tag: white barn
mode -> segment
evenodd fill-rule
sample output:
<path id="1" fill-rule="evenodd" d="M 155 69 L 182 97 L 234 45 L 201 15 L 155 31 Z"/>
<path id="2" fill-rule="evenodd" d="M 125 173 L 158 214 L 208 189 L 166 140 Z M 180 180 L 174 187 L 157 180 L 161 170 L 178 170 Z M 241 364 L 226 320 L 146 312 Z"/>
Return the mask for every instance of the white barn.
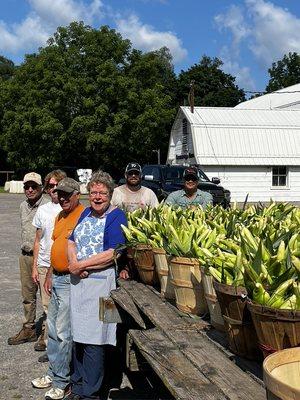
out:
<path id="1" fill-rule="evenodd" d="M 200 165 L 209 178 L 219 177 L 223 186 L 231 191 L 231 199 L 241 203 L 249 193 L 248 202 L 266 202 L 270 200 L 300 202 L 300 93 L 297 93 L 298 100 L 293 96 L 292 102 L 287 95 L 284 100 L 273 102 L 274 107 L 270 109 L 270 97 L 274 94 L 270 94 L 239 104 L 236 108 L 200 107 L 195 107 L 192 114 L 189 107 L 180 107 L 171 131 L 167 163 L 172 164 L 183 164 L 196 163 Z M 297 85 L 283 90 L 285 92 Z M 283 93 L 276 96 L 282 96 L 287 93 Z"/>

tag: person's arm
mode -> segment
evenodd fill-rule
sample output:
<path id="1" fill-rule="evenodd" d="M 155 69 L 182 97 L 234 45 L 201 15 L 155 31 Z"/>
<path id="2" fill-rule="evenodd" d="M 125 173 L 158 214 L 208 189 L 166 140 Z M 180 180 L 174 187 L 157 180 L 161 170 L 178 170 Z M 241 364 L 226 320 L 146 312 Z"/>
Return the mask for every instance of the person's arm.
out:
<path id="1" fill-rule="evenodd" d="M 51 265 L 48 269 L 45 280 L 44 285 L 45 292 L 50 296 L 51 296 L 52 288 L 52 282 L 53 268 Z"/>
<path id="2" fill-rule="evenodd" d="M 32 276 L 33 282 L 38 285 L 39 281 L 38 268 L 37 264 L 39 249 L 42 232 L 41 228 L 37 228 L 35 238 L 33 250 L 33 257 Z"/>
<path id="3" fill-rule="evenodd" d="M 159 202 L 157 197 L 155 193 L 151 190 L 150 206 L 153 207 L 155 207 L 159 205 Z"/>
<path id="4" fill-rule="evenodd" d="M 108 266 L 111 265 L 114 259 L 114 249 L 109 249 L 102 252 L 94 255 L 86 259 L 78 261 L 78 260 L 74 258 L 74 251 L 75 251 L 75 258 L 76 256 L 76 250 L 73 249 L 75 245 L 74 242 L 69 241 L 69 243 L 73 243 L 73 245 L 68 245 L 68 256 L 70 253 L 69 264 L 69 269 L 70 273 L 77 275 L 81 274 L 81 272 L 95 269 L 100 270 L 98 269 L 103 269 Z"/>

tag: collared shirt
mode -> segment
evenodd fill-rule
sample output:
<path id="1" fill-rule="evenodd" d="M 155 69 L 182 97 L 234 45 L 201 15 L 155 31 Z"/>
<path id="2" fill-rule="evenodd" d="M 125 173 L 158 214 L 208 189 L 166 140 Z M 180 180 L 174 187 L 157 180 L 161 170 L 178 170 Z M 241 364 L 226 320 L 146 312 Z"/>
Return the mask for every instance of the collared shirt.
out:
<path id="1" fill-rule="evenodd" d="M 50 201 L 50 200 L 42 196 L 33 206 L 29 203 L 28 199 L 24 200 L 20 205 L 21 230 L 21 249 L 27 252 L 33 251 L 34 242 L 35 240 L 36 228 L 32 225 L 33 219 L 37 211 L 39 206 L 45 204 Z"/>
<path id="2" fill-rule="evenodd" d="M 194 197 L 190 198 L 186 194 L 185 190 L 180 190 L 170 193 L 167 198 L 165 202 L 166 204 L 179 206 L 183 208 L 186 208 L 190 206 L 201 206 L 205 209 L 208 204 L 213 204 L 213 198 L 211 194 L 197 189 L 196 195 Z"/>

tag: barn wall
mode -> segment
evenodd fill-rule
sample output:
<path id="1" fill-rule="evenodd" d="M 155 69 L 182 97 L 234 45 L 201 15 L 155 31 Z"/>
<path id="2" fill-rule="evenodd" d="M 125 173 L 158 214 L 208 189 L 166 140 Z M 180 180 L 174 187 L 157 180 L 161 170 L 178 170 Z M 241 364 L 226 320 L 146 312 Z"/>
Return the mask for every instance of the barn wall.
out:
<path id="1" fill-rule="evenodd" d="M 255 202 L 259 201 L 266 202 L 272 199 L 278 201 L 287 201 L 295 203 L 300 202 L 300 166 L 294 166 L 288 167 L 288 188 L 276 189 L 272 187 L 272 168 L 264 166 L 203 166 L 202 168 L 209 178 L 215 177 L 219 177 L 221 181 L 221 185 L 225 188 L 231 190 L 231 197 L 232 201 L 243 202 L 247 194 L 249 193 L 248 202 Z"/>

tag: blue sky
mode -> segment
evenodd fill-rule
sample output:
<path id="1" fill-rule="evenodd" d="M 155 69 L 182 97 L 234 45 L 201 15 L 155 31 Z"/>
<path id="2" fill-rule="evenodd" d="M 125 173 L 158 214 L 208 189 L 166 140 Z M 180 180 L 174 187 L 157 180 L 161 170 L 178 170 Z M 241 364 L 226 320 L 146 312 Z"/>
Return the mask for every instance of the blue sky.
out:
<path id="1" fill-rule="evenodd" d="M 176 73 L 189 67 L 200 60 L 203 54 L 221 58 L 224 63 L 223 70 L 234 75 L 239 86 L 247 90 L 264 90 L 269 78 L 267 71 L 271 64 L 290 51 L 300 52 L 300 0 L 294 0 L 124 0 L 0 0 L 0 53 L 18 64 L 22 62 L 24 54 L 37 51 L 55 31 L 58 25 L 67 25 L 74 20 L 81 20 L 96 28 L 104 24 L 116 29 L 126 38 L 130 39 L 134 47 L 146 51 L 152 50 L 165 46 L 169 47 L 173 56 L 173 61 Z"/>

